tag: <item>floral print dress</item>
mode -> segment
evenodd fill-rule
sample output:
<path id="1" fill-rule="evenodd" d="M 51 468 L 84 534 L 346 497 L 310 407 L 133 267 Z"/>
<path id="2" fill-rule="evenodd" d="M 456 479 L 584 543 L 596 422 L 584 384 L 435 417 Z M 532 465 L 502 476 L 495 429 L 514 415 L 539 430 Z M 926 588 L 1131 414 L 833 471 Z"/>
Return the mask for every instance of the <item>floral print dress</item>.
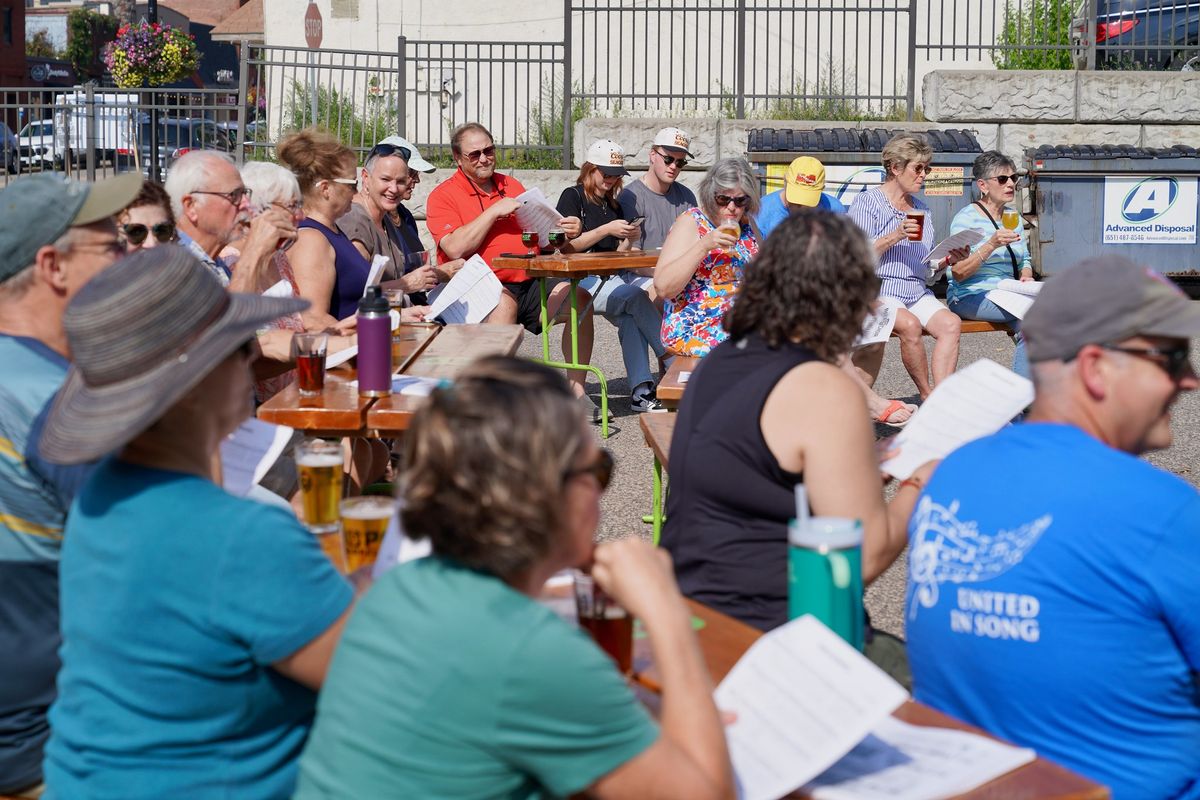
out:
<path id="1" fill-rule="evenodd" d="M 715 249 L 707 253 L 682 291 L 674 297 L 665 300 L 661 338 L 668 351 L 687 356 L 704 356 L 729 336 L 722 326 L 723 318 L 731 306 L 743 278 L 746 266 L 758 251 L 758 242 L 749 223 L 743 221 L 738 241 L 731 252 Z M 700 238 L 716 227 L 699 208 L 691 208 L 688 212 L 696 223 Z"/>

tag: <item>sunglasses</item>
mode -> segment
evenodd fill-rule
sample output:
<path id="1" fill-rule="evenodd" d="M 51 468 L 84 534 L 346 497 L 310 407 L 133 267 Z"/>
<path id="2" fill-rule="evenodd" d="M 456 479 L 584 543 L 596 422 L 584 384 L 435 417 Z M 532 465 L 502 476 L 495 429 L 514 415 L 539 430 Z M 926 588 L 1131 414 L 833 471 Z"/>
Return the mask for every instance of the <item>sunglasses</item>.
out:
<path id="1" fill-rule="evenodd" d="M 1100 347 L 1106 350 L 1123 353 L 1147 359 L 1159 365 L 1173 381 L 1177 382 L 1183 379 L 1191 368 L 1190 359 L 1190 344 L 1185 344 L 1170 348 L 1131 348 L 1102 343 Z"/>
<path id="2" fill-rule="evenodd" d="M 927 174 L 932 170 L 932 166 L 928 164 L 913 164 L 912 167 L 913 171 L 916 175 L 920 175 Z"/>
<path id="3" fill-rule="evenodd" d="M 570 470 L 564 475 L 564 482 L 579 475 L 590 474 L 596 479 L 602 492 L 606 490 L 610 483 L 616 462 L 610 450 L 602 448 L 592 464 L 582 467 Z"/>
<path id="4" fill-rule="evenodd" d="M 689 163 L 686 158 L 674 157 L 670 156 L 658 151 L 653 151 L 663 162 L 665 166 L 670 167 L 677 164 L 681 169 Z"/>
<path id="5" fill-rule="evenodd" d="M 239 206 L 243 198 L 249 200 L 252 196 L 252 190 L 243 187 L 227 192 L 203 191 L 194 191 L 189 194 L 211 195 L 222 197 L 236 207 Z"/>
<path id="6" fill-rule="evenodd" d="M 358 182 L 358 178 L 343 178 L 335 177 L 327 179 L 329 182 L 352 186 L 357 186 Z"/>
<path id="7" fill-rule="evenodd" d="M 375 157 L 389 157 L 398 154 L 406 161 L 410 160 L 412 154 L 410 149 L 405 147 L 388 143 L 381 143 L 374 146 L 368 154 L 366 160 L 368 161 Z"/>
<path id="8" fill-rule="evenodd" d="M 733 196 L 722 194 L 716 194 L 714 199 L 718 207 L 723 207 L 728 205 L 732 202 L 737 208 L 744 208 L 748 206 L 751 199 L 749 195 Z"/>
<path id="9" fill-rule="evenodd" d="M 1019 182 L 1019 177 L 1015 175 L 996 175 L 988 179 L 995 180 L 999 185 L 1003 186 L 1011 180 L 1015 185 Z"/>
<path id="10" fill-rule="evenodd" d="M 473 162 L 478 162 L 482 157 L 493 158 L 495 155 L 496 149 L 494 145 L 489 146 L 481 149 L 468 152 L 463 154 L 468 159 Z"/>
<path id="11" fill-rule="evenodd" d="M 173 240 L 175 236 L 175 224 L 168 222 L 162 222 L 149 227 L 141 223 L 126 224 L 120 227 L 125 238 L 131 245 L 140 246 L 145 242 L 148 236 L 152 234 L 156 241 L 160 243 L 167 243 Z"/>

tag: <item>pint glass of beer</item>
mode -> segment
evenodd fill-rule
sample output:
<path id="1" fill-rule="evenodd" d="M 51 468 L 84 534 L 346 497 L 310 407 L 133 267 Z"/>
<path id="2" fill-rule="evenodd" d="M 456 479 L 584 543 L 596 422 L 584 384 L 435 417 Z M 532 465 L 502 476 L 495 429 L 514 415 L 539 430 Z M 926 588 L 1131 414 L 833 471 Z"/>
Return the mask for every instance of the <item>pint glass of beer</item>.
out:
<path id="1" fill-rule="evenodd" d="M 296 366 L 298 388 L 301 396 L 310 397 L 321 395 L 324 387 L 325 369 L 325 360 L 328 342 L 328 335 L 324 333 L 296 333 L 292 339 L 292 353 Z"/>
<path id="2" fill-rule="evenodd" d="M 340 443 L 307 438 L 296 447 L 296 459 L 301 491 L 304 522 L 309 529 L 318 534 L 337 532 L 339 528 L 339 505 L 342 494 L 343 453 Z M 342 548 L 339 535 L 338 552 Z"/>
<path id="3" fill-rule="evenodd" d="M 396 510 L 395 502 L 390 497 L 374 496 L 364 496 L 343 500 L 341 504 L 341 517 L 347 572 L 353 572 L 365 565 L 373 564 L 389 523 Z"/>
<path id="4" fill-rule="evenodd" d="M 574 581 L 574 590 L 580 627 L 589 633 L 600 648 L 612 658 L 623 675 L 632 674 L 633 650 L 633 617 L 602 590 L 588 574 L 576 573 Z"/>
<path id="5" fill-rule="evenodd" d="M 926 211 L 918 209 L 912 209 L 905 213 L 906 219 L 915 221 L 917 224 L 917 233 L 908 235 L 908 239 L 914 241 L 921 241 L 923 238 L 923 233 Z"/>

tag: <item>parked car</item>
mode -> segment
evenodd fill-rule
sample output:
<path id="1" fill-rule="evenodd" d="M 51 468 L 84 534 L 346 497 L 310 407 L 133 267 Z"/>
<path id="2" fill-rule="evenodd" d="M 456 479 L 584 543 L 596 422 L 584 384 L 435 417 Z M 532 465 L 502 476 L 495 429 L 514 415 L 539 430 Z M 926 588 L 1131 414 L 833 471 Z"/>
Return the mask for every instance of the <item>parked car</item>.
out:
<path id="1" fill-rule="evenodd" d="M 19 147 L 17 138 L 6 124 L 0 121 L 0 163 L 8 173 L 16 173 L 19 165 Z"/>
<path id="2" fill-rule="evenodd" d="M 30 122 L 18 133 L 19 163 L 23 168 L 37 170 L 55 168 L 61 161 L 61 156 L 55 145 L 53 119 L 45 119 Z"/>
<path id="3" fill-rule="evenodd" d="M 1200 4 L 1194 0 L 1098 0 L 1093 34 L 1096 44 L 1096 68 L 1158 69 L 1167 70 L 1194 69 L 1195 58 L 1200 55 Z M 1085 52 L 1086 46 L 1083 35 L 1088 25 L 1083 11 L 1092 1 L 1084 0 L 1072 26 L 1073 39 L 1080 53 Z"/>
<path id="4" fill-rule="evenodd" d="M 234 149 L 229 136 L 211 120 L 200 118 L 181 119 L 177 118 L 162 118 L 158 124 L 158 161 L 160 174 L 164 176 L 178 159 L 192 150 L 216 150 L 228 153 Z M 151 125 L 148 116 L 143 115 L 143 119 L 139 122 L 136 135 L 138 148 L 136 162 L 133 150 L 124 147 L 117 150 L 117 166 L 122 169 L 131 169 L 138 165 L 143 173 L 148 175 L 151 161 Z"/>

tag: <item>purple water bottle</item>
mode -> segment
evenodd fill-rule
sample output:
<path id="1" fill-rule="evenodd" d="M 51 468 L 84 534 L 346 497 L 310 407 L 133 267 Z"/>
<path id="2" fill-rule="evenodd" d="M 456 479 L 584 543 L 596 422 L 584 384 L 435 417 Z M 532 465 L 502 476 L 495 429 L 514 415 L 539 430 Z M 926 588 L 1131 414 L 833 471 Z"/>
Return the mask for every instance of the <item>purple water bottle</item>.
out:
<path id="1" fill-rule="evenodd" d="M 391 394 L 392 355 L 391 340 L 391 322 L 388 302 L 382 293 L 381 287 L 377 285 L 368 287 L 364 296 L 359 302 L 357 314 L 358 368 L 358 384 L 360 396 L 369 397 L 387 396 Z"/>

